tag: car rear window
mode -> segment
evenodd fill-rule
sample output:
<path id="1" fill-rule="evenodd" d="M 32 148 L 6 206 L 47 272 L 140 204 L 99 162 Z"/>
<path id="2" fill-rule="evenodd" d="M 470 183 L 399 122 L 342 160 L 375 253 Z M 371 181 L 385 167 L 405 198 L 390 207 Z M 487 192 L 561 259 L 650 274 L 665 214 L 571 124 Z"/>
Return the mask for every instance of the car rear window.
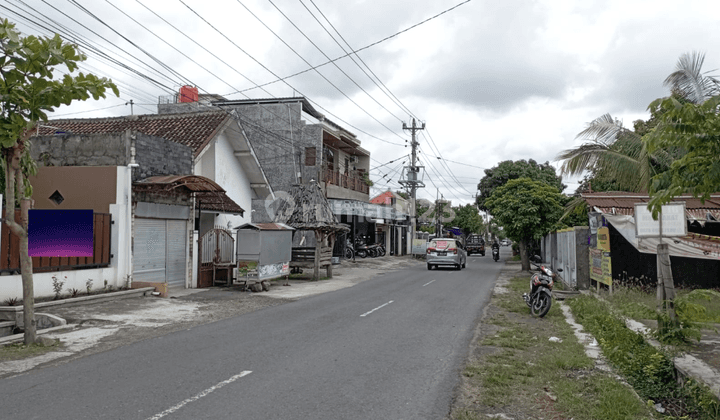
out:
<path id="1" fill-rule="evenodd" d="M 430 244 L 431 249 L 432 248 L 441 249 L 456 248 L 457 246 L 454 240 L 450 239 L 445 239 L 447 240 L 432 240 Z"/>

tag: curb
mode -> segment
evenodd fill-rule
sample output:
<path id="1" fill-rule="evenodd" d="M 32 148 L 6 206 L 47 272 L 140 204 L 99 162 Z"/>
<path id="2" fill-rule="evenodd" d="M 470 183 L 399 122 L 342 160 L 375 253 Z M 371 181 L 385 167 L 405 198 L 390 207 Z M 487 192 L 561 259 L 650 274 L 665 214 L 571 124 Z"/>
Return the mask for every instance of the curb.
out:
<path id="1" fill-rule="evenodd" d="M 155 287 L 144 287 L 146 288 L 141 288 L 109 293 L 71 298 L 63 299 L 55 301 L 43 302 L 34 305 L 34 309 L 52 307 L 64 305 L 70 306 L 77 303 L 87 303 L 91 301 L 93 303 L 98 303 L 106 301 L 143 296 L 150 292 L 154 291 Z M 0 306 L 0 313 L 5 312 L 13 313 L 22 312 L 24 307 L 22 304 L 18 306 Z"/>
<path id="2" fill-rule="evenodd" d="M 73 329 L 77 327 L 77 324 L 67 324 L 59 326 L 40 330 L 39 329 L 36 333 L 37 336 L 48 333 L 55 332 L 61 330 L 69 329 Z M 0 347 L 9 344 L 11 344 L 18 341 L 22 341 L 24 338 L 24 334 L 20 333 L 21 334 L 17 334 L 0 338 Z"/>

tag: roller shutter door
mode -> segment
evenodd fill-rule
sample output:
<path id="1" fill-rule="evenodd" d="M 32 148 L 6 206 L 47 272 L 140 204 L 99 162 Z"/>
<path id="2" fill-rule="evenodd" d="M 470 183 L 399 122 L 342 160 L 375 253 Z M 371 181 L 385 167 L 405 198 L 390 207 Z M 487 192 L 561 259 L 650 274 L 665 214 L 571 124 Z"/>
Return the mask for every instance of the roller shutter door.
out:
<path id="1" fill-rule="evenodd" d="M 185 286 L 187 267 L 186 259 L 187 235 L 187 222 L 183 220 L 167 220 L 167 254 L 166 275 L 168 286 Z"/>
<path id="2" fill-rule="evenodd" d="M 145 282 L 165 282 L 166 276 L 165 268 L 166 260 L 166 221 L 163 219 L 151 219 L 135 218 L 135 230 L 133 260 L 133 280 Z"/>
<path id="3" fill-rule="evenodd" d="M 135 218 L 134 259 L 133 277 L 134 281 L 153 282 L 167 282 L 169 286 L 185 286 L 187 267 L 186 251 L 187 243 L 187 222 L 183 220 L 176 220 Z"/>

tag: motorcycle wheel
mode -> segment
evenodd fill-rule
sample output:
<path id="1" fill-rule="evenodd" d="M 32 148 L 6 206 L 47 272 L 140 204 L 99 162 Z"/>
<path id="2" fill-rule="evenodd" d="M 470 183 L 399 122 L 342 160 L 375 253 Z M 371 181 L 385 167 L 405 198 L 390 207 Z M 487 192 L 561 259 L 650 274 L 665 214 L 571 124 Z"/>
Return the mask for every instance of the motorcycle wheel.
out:
<path id="1" fill-rule="evenodd" d="M 380 256 L 384 256 L 386 255 L 386 251 L 384 247 L 381 247 L 379 248 L 380 252 Z"/>
<path id="2" fill-rule="evenodd" d="M 353 258 L 353 253 L 352 249 L 348 248 L 346 248 L 345 251 L 345 258 L 349 260 Z"/>
<path id="3" fill-rule="evenodd" d="M 370 248 L 368 251 L 368 255 L 372 258 L 374 258 L 378 256 L 377 251 L 375 248 Z"/>
<path id="4" fill-rule="evenodd" d="M 552 302 L 551 296 L 546 293 L 540 293 L 536 298 L 533 303 L 531 307 L 531 311 L 532 315 L 542 318 L 547 314 L 550 309 Z"/>
<path id="5" fill-rule="evenodd" d="M 362 258 L 366 258 L 367 256 L 368 255 L 366 250 L 365 250 L 362 249 L 357 251 L 357 255 Z"/>

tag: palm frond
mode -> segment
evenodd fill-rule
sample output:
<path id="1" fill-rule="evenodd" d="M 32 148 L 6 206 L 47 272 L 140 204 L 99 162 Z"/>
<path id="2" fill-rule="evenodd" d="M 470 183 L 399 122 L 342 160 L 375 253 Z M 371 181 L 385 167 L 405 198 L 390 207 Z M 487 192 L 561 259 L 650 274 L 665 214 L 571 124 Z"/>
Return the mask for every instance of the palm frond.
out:
<path id="1" fill-rule="evenodd" d="M 584 171 L 593 169 L 599 166 L 614 166 L 625 167 L 639 164 L 637 159 L 617 151 L 610 146 L 601 143 L 591 142 L 582 144 L 575 148 L 565 150 L 558 155 L 557 160 L 565 160 L 560 169 L 561 175 L 579 175 Z"/>
<path id="2" fill-rule="evenodd" d="M 664 82 L 664 86 L 669 87 L 670 89 L 679 93 L 686 99 L 696 104 L 700 104 L 709 98 L 720 93 L 720 83 L 716 77 L 707 75 L 702 73 L 702 66 L 704 62 L 704 53 L 694 51 L 689 53 L 685 53 L 680 56 L 676 65 L 676 70 L 667 77 Z"/>
<path id="3" fill-rule="evenodd" d="M 604 114 L 588 124 L 586 129 L 580 132 L 575 138 L 578 139 L 589 140 L 608 145 L 613 143 L 622 135 L 634 135 L 634 133 L 624 128 L 621 121 L 612 117 L 610 114 Z"/>
<path id="4" fill-rule="evenodd" d="M 578 196 L 572 200 L 565 205 L 564 212 L 559 221 L 560 222 L 562 221 L 571 214 L 576 211 L 577 208 L 583 206 L 587 205 L 586 201 L 582 197 Z"/>

